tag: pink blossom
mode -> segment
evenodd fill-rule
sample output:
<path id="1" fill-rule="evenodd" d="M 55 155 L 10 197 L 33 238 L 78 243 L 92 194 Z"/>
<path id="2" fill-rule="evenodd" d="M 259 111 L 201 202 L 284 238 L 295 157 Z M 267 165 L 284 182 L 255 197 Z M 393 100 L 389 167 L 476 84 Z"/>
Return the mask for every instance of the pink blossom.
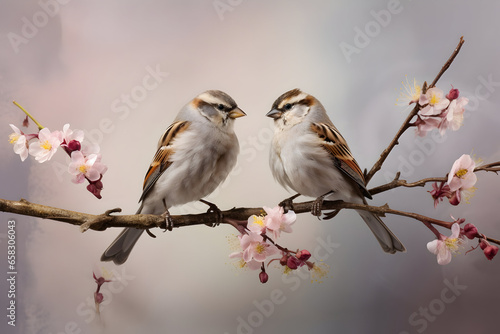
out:
<path id="1" fill-rule="evenodd" d="M 10 126 L 14 132 L 9 136 L 9 142 L 13 145 L 13 149 L 15 153 L 20 155 L 21 160 L 23 161 L 27 158 L 29 150 L 28 149 L 27 139 L 23 132 L 18 128 L 12 124 L 10 124 Z"/>
<path id="2" fill-rule="evenodd" d="M 230 253 L 229 258 L 237 258 L 241 261 L 239 266 L 242 268 L 244 268 L 245 267 L 250 269 L 251 270 L 256 270 L 261 268 L 262 267 L 262 263 L 255 260 L 251 260 L 247 262 L 243 260 L 243 251 L 239 251 L 239 252 Z"/>
<path id="3" fill-rule="evenodd" d="M 424 137 L 428 132 L 434 129 L 438 129 L 441 122 L 441 118 L 439 117 L 429 117 L 417 115 L 417 119 L 414 125 L 416 126 L 416 134 L 420 136 L 420 137 Z"/>
<path id="4" fill-rule="evenodd" d="M 62 142 L 62 135 L 60 131 L 50 132 L 49 128 L 44 128 L 38 132 L 38 141 L 32 142 L 29 146 L 29 153 L 36 158 L 34 159 L 41 163 L 50 160 L 55 153 Z"/>
<path id="5" fill-rule="evenodd" d="M 422 89 L 421 85 L 417 83 L 416 79 L 413 79 L 413 82 L 409 82 L 407 76 L 406 79 L 406 83 L 402 82 L 404 90 L 402 88 L 401 90 L 400 97 L 396 100 L 399 102 L 401 99 L 401 103 L 398 103 L 400 105 L 411 105 L 409 104 L 415 103 L 420 100 L 419 99 L 422 91 Z"/>
<path id="6" fill-rule="evenodd" d="M 240 244 L 243 250 L 243 260 L 248 263 L 249 261 L 254 260 L 258 262 L 265 262 L 266 258 L 278 252 L 278 248 L 274 245 L 266 242 L 262 235 L 254 232 L 250 232 L 240 237 Z"/>
<path id="7" fill-rule="evenodd" d="M 459 190 L 467 190 L 472 188 L 476 182 L 477 178 L 474 172 L 475 165 L 476 165 L 472 158 L 468 155 L 464 154 L 458 159 L 454 163 L 448 176 L 448 180 L 447 182 L 452 192 Z"/>
<path id="8" fill-rule="evenodd" d="M 82 183 L 86 178 L 90 181 L 96 181 L 100 179 L 101 175 L 105 173 L 108 168 L 100 162 L 101 158 L 100 154 L 92 154 L 87 157 L 85 157 L 81 151 L 73 151 L 71 154 L 71 162 L 68 167 L 68 171 L 70 174 L 76 176 L 71 180 L 75 183 Z"/>
<path id="9" fill-rule="evenodd" d="M 278 206 L 273 208 L 263 207 L 267 214 L 264 218 L 266 228 L 272 232 L 275 238 L 279 237 L 281 232 L 291 233 L 292 231 L 291 225 L 296 221 L 296 215 L 294 211 L 290 210 L 285 214 L 282 206 Z"/>
<path id="10" fill-rule="evenodd" d="M 445 265 L 451 262 L 452 254 L 456 252 L 459 248 L 459 246 L 462 241 L 459 237 L 460 233 L 460 227 L 458 223 L 454 223 L 451 228 L 452 234 L 449 238 L 443 235 L 440 235 L 439 239 L 433 240 L 427 244 L 427 249 L 433 254 L 437 255 L 437 262 L 441 265 Z"/>
<path id="11" fill-rule="evenodd" d="M 443 117 L 439 127 L 440 134 L 443 135 L 448 127 L 454 131 L 456 131 L 461 127 L 463 123 L 465 107 L 469 101 L 466 97 L 460 97 L 460 98 L 452 100 Z"/>
<path id="12" fill-rule="evenodd" d="M 421 115 L 426 116 L 434 115 L 438 115 L 449 105 L 450 101 L 445 97 L 443 97 L 443 91 L 438 88 L 434 87 L 427 90 L 425 94 L 420 95 L 419 102 L 420 106 L 424 107 L 420 112 Z"/>
<path id="13" fill-rule="evenodd" d="M 72 151 L 79 151 L 81 148 L 81 143 L 83 140 L 84 136 L 84 132 L 80 130 L 71 130 L 69 124 L 64 124 L 62 134 L 63 142 L 61 145 L 66 151 L 70 156 Z"/>
<path id="14" fill-rule="evenodd" d="M 62 136 L 63 140 L 67 143 L 68 143 L 74 140 L 80 142 L 82 142 L 84 138 L 84 132 L 81 130 L 71 130 L 69 124 L 65 124 L 63 127 Z"/>
<path id="15" fill-rule="evenodd" d="M 91 154 L 97 154 L 100 152 L 100 148 L 98 144 L 92 142 L 86 141 L 85 141 L 81 143 L 81 149 L 80 149 L 85 156 L 87 156 Z"/>
<path id="16" fill-rule="evenodd" d="M 247 229 L 253 232 L 260 234 L 264 233 L 266 230 L 266 225 L 264 221 L 264 216 L 259 216 L 253 215 L 248 218 L 247 227 Z"/>

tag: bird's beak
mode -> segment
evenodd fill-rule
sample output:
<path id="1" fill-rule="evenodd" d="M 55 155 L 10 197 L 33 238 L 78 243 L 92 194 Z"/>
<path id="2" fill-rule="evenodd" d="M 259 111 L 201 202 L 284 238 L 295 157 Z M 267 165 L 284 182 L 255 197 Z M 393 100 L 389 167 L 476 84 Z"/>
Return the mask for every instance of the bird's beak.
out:
<path id="1" fill-rule="evenodd" d="M 270 118 L 276 119 L 280 118 L 282 114 L 282 111 L 275 109 L 274 109 L 270 111 L 265 115 L 268 117 L 272 117 Z"/>
<path id="2" fill-rule="evenodd" d="M 241 110 L 242 109 L 236 108 L 229 112 L 229 117 L 233 119 L 238 118 L 244 116 L 246 116 L 246 113 Z"/>

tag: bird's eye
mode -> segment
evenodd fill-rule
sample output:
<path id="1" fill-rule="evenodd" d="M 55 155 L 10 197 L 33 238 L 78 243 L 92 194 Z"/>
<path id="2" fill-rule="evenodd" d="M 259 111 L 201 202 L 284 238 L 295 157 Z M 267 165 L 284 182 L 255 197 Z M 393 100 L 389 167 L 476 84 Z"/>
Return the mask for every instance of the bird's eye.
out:
<path id="1" fill-rule="evenodd" d="M 292 108 L 292 104 L 288 103 L 284 105 L 284 109 L 286 110 L 290 110 Z"/>
<path id="2" fill-rule="evenodd" d="M 217 107 L 217 109 L 221 111 L 224 110 L 224 105 L 222 104 L 218 104 Z"/>

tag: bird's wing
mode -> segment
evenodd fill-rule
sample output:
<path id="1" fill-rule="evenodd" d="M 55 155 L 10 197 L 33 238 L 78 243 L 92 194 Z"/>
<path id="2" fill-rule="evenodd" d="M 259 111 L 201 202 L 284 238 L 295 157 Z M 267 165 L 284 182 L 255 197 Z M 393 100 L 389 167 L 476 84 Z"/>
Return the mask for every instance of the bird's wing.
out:
<path id="1" fill-rule="evenodd" d="M 312 123 L 311 126 L 312 131 L 318 135 L 322 142 L 322 146 L 330 155 L 334 164 L 347 176 L 354 181 L 360 188 L 365 197 L 372 198 L 370 194 L 366 188 L 363 174 L 358 164 L 354 158 L 345 140 L 335 127 L 325 123 Z"/>
<path id="2" fill-rule="evenodd" d="M 171 164 L 170 158 L 174 152 L 172 144 L 179 134 L 186 130 L 189 126 L 189 121 L 178 121 L 170 125 L 160 139 L 158 144 L 158 148 L 151 164 L 150 165 L 145 177 L 143 185 L 143 192 L 140 198 L 139 202 L 143 200 L 147 194 L 159 178 Z"/>

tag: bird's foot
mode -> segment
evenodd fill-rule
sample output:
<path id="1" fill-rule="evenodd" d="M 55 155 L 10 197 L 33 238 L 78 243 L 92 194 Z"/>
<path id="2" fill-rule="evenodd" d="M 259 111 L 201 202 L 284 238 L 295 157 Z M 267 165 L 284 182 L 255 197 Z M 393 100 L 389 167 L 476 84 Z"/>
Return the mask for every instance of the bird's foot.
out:
<path id="1" fill-rule="evenodd" d="M 166 225 L 166 230 L 171 231 L 172 231 L 173 227 L 173 220 L 167 208 L 166 210 L 161 216 L 165 219 Z"/>
<path id="2" fill-rule="evenodd" d="M 283 209 L 285 213 L 289 211 L 289 210 L 293 210 L 293 200 L 299 196 L 300 196 L 300 194 L 296 194 L 296 195 L 290 197 L 285 199 L 286 200 L 281 201 L 278 205 L 283 208 Z"/>
<path id="3" fill-rule="evenodd" d="M 312 205 L 311 210 L 312 215 L 313 215 L 319 218 L 321 216 L 322 212 L 322 207 L 324 200 L 325 197 L 333 193 L 333 191 L 331 191 L 319 197 L 318 197 L 314 200 Z"/>
<path id="4" fill-rule="evenodd" d="M 219 226 L 223 219 L 223 215 L 221 210 L 215 204 L 202 199 L 199 201 L 209 206 L 209 208 L 207 211 L 207 213 L 215 213 L 216 215 L 216 220 L 214 223 L 210 223 L 204 224 L 211 227 L 214 227 Z"/>

